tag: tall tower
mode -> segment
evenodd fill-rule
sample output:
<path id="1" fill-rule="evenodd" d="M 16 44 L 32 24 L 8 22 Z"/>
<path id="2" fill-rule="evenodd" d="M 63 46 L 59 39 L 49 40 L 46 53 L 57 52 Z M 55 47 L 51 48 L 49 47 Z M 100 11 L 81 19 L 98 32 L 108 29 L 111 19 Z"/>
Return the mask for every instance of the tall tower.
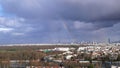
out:
<path id="1" fill-rule="evenodd" d="M 110 38 L 108 38 L 108 42 L 110 45 L 111 41 Z"/>

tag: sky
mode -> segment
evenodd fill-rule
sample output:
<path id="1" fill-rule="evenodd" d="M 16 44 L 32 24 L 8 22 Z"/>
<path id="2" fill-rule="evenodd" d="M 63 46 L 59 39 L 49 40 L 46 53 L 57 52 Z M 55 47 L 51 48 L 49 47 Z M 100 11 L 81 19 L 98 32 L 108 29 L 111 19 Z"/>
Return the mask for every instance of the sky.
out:
<path id="1" fill-rule="evenodd" d="M 22 43 L 20 44 L 27 43 L 57 43 L 61 42 L 62 43 L 75 42 L 90 41 L 103 42 L 107 42 L 108 38 L 112 39 L 110 40 L 112 41 L 116 41 L 120 40 L 120 6 L 120 1 L 118 0 L 0 0 L 0 44 L 11 44 Z"/>

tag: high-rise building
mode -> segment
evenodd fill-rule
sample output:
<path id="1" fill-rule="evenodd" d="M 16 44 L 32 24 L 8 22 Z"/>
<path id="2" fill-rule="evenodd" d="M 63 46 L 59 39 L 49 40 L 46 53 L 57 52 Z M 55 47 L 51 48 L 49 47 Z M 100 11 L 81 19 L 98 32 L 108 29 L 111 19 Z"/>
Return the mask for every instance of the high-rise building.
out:
<path id="1" fill-rule="evenodd" d="M 108 38 L 108 42 L 110 45 L 111 41 L 110 38 Z"/>

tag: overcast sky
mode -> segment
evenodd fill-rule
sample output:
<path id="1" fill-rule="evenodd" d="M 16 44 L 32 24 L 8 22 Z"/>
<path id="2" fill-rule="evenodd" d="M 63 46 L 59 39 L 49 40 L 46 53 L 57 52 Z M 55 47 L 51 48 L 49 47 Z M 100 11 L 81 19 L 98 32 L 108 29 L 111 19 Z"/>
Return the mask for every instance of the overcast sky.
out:
<path id="1" fill-rule="evenodd" d="M 22 43 L 50 43 L 67 42 L 78 41 L 76 42 L 87 41 L 92 41 L 103 42 L 107 42 L 108 37 L 109 38 L 113 41 L 115 41 L 120 40 L 120 0 L 0 0 L 0 44 Z"/>

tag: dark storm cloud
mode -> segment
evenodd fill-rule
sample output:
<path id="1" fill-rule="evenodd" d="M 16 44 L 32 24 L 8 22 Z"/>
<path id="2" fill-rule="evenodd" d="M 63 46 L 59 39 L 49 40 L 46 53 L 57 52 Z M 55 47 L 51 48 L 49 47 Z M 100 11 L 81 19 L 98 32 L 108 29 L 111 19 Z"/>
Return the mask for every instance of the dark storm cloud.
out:
<path id="1" fill-rule="evenodd" d="M 106 21 L 113 20 L 115 21 L 120 19 L 120 1 L 118 0 L 49 0 L 51 1 L 45 0 L 30 0 L 32 1 L 26 0 L 19 0 L 21 1 L 15 0 L 5 0 L 2 2 L 2 6 L 3 6 L 5 11 L 11 13 L 15 14 L 19 16 L 30 18 L 40 19 L 44 18 L 42 19 L 60 19 L 71 20 L 75 21 L 73 20 L 88 21 L 103 21 L 101 20 Z"/>
<path id="2" fill-rule="evenodd" d="M 41 20 L 56 20 L 60 19 L 65 20 L 70 20 L 74 22 L 75 21 L 84 21 L 85 23 L 90 22 L 95 24 L 97 28 L 95 29 L 98 29 L 104 27 L 111 27 L 115 24 L 120 20 L 120 1 L 118 0 L 49 0 L 51 1 L 45 0 L 30 0 L 32 1 L 26 0 L 19 0 L 21 1 L 15 0 L 3 0 L 1 4 L 2 4 L 2 6 L 6 12 L 11 13 L 24 18 L 26 19 Z M 113 21 L 115 22 L 110 22 Z"/>
<path id="3" fill-rule="evenodd" d="M 25 23 L 30 25 L 29 27 L 33 28 L 35 29 L 30 31 L 32 32 L 27 31 L 29 32 L 26 38 L 35 39 L 42 41 L 40 40 L 47 40 L 49 41 L 53 39 L 53 40 L 64 39 L 68 39 L 72 38 L 70 36 L 74 34 L 76 36 L 71 36 L 89 40 L 88 38 L 92 39 L 93 38 L 97 39 L 98 33 L 94 34 L 90 31 L 94 31 L 102 29 L 111 27 L 111 28 L 115 25 L 119 23 L 120 19 L 120 0 L 0 0 L 0 3 L 3 9 L 4 13 L 4 14 L 8 14 L 16 16 L 17 18 L 21 18 L 25 19 Z M 24 27 L 27 27 L 25 26 L 18 28 L 23 30 Z M 22 33 L 16 33 L 15 34 L 19 35 Z M 91 38 L 88 37 L 91 36 Z M 110 30 L 109 28 L 108 30 Z M 85 34 L 85 38 L 84 36 Z M 114 28 L 115 30 L 115 27 Z"/>

